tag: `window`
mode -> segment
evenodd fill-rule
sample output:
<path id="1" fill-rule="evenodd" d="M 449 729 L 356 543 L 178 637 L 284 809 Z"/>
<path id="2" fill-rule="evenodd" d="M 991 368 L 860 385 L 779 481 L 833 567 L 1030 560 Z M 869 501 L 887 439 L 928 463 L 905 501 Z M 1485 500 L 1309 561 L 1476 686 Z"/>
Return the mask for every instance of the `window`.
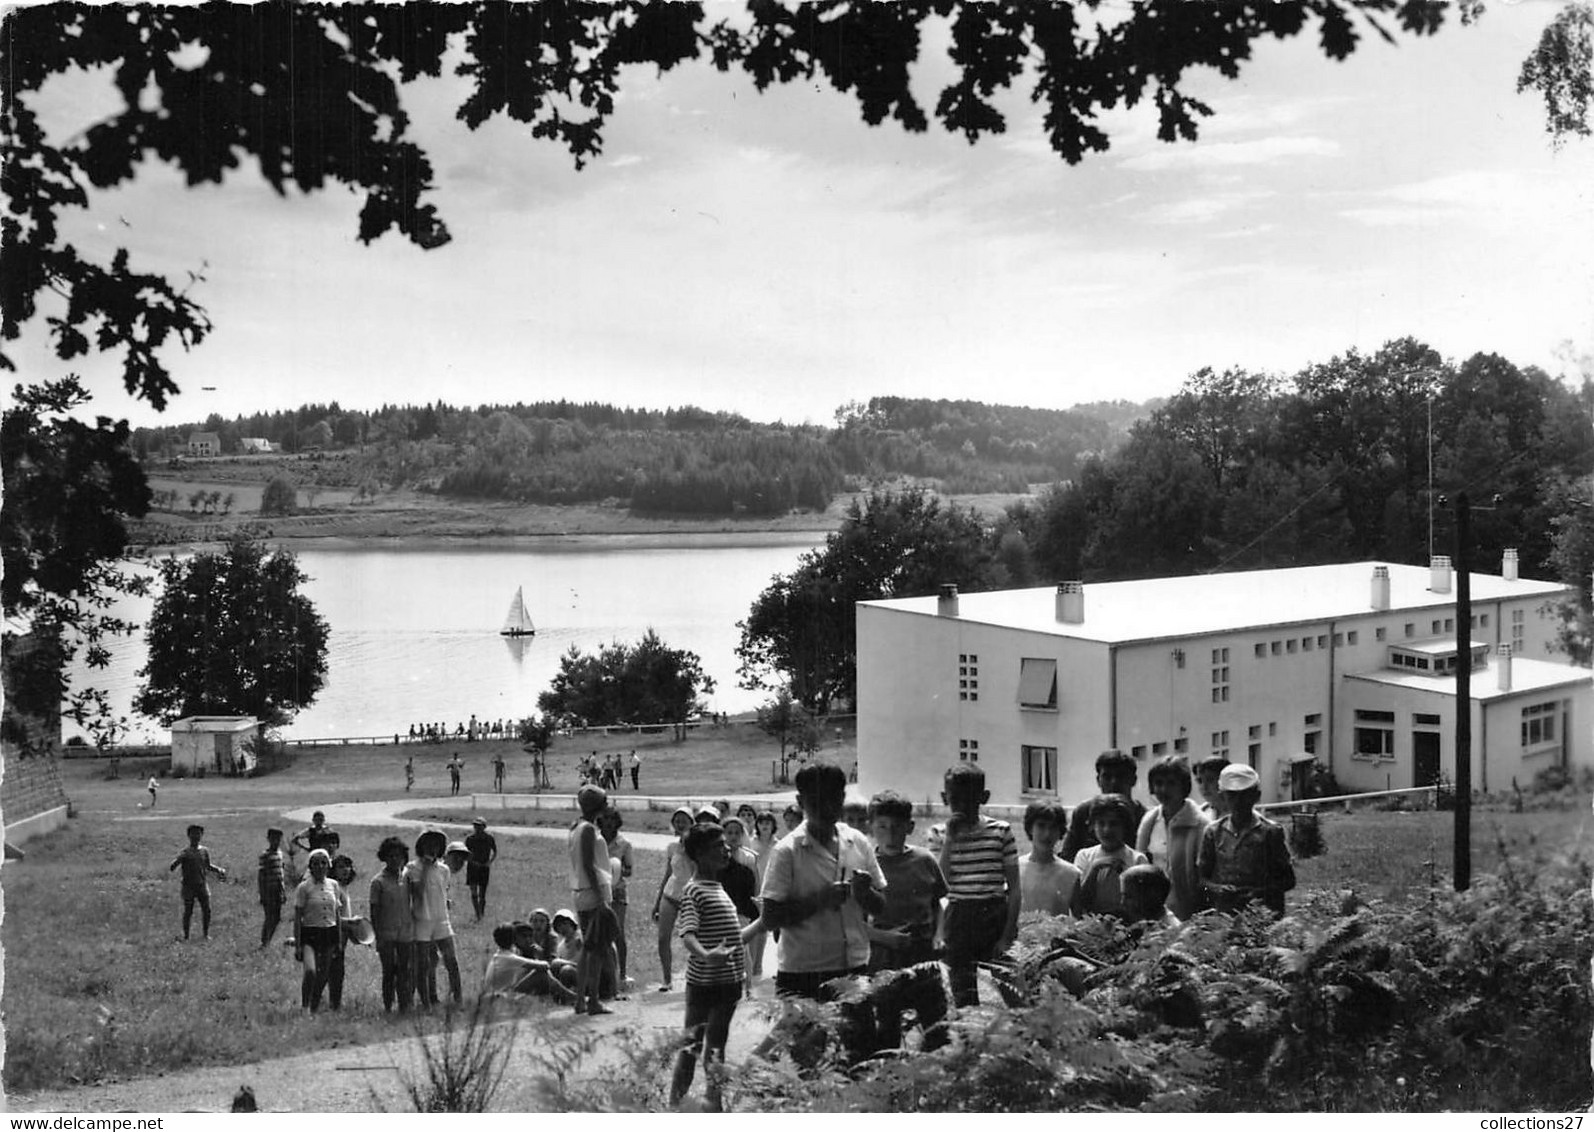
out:
<path id="1" fill-rule="evenodd" d="M 1446 618 L 1444 621 L 1444 631 L 1448 633 L 1455 630 L 1455 618 Z"/>
<path id="2" fill-rule="evenodd" d="M 1021 746 L 1023 785 L 1024 792 L 1039 792 L 1056 794 L 1056 774 L 1057 752 L 1056 747 Z"/>
<path id="3" fill-rule="evenodd" d="M 1375 630 L 1375 641 L 1382 642 L 1386 640 L 1387 630 L 1385 627 L 1377 627 Z"/>
<path id="4" fill-rule="evenodd" d="M 1281 654 L 1282 646 L 1280 641 L 1274 641 L 1270 643 L 1270 650 L 1272 655 L 1276 656 Z"/>
<path id="5" fill-rule="evenodd" d="M 1259 642 L 1254 647 L 1255 656 L 1259 658 L 1265 658 L 1267 654 L 1267 646 L 1265 642 Z"/>
<path id="6" fill-rule="evenodd" d="M 1136 745 L 1131 748 L 1131 756 L 1138 761 L 1144 760 L 1146 753 L 1146 745 Z"/>
<path id="7" fill-rule="evenodd" d="M 1229 734 L 1227 730 L 1211 732 L 1211 742 L 1212 754 L 1227 759 L 1229 755 Z"/>
<path id="8" fill-rule="evenodd" d="M 1319 751 L 1321 732 L 1317 730 L 1311 730 L 1303 733 L 1303 740 L 1302 745 L 1304 753 L 1316 756 Z"/>
<path id="9" fill-rule="evenodd" d="M 1521 736 L 1524 753 L 1541 753 L 1556 746 L 1558 702 L 1551 701 L 1522 708 Z"/>
<path id="10" fill-rule="evenodd" d="M 1523 645 L 1525 633 L 1525 610 L 1512 610 L 1511 615 L 1511 631 L 1513 655 L 1520 655 L 1523 651 Z"/>
<path id="11" fill-rule="evenodd" d="M 1247 750 L 1248 763 L 1251 767 L 1256 768 L 1259 762 L 1261 751 L 1261 743 L 1249 743 Z"/>
<path id="12" fill-rule="evenodd" d="M 1261 725 L 1249 725 L 1247 738 L 1252 740 L 1259 739 L 1261 734 Z"/>
<path id="13" fill-rule="evenodd" d="M 1442 621 L 1439 619 L 1434 619 L 1431 623 L 1431 635 L 1439 635 L 1442 630 Z"/>
<path id="14" fill-rule="evenodd" d="M 1480 615 L 1480 625 L 1485 628 L 1489 627 L 1490 621 L 1490 615 L 1486 613 Z"/>
<path id="15" fill-rule="evenodd" d="M 959 684 L 960 700 L 973 701 L 978 701 L 978 654 L 959 654 Z"/>
<path id="16" fill-rule="evenodd" d="M 1056 710 L 1057 706 L 1057 663 L 1055 659 L 1033 658 L 1022 658 L 1018 696 L 1020 707 L 1027 708 Z"/>
<path id="17" fill-rule="evenodd" d="M 1414 623 L 1409 622 L 1404 624 L 1404 637 L 1409 638 L 1414 637 L 1415 629 Z"/>
<path id="18" fill-rule="evenodd" d="M 1186 753 L 1188 750 L 1188 737 L 1178 737 L 1174 742 L 1173 746 L 1176 753 Z"/>
<path id="19" fill-rule="evenodd" d="M 1328 634 L 1319 634 L 1316 639 L 1316 645 L 1319 650 L 1327 649 L 1328 645 Z"/>
<path id="20" fill-rule="evenodd" d="M 979 756 L 979 740 L 959 739 L 959 761 L 968 762 L 978 762 Z"/>
<path id="21" fill-rule="evenodd" d="M 1302 652 L 1308 652 L 1313 650 L 1313 637 L 1303 637 L 1300 643 Z"/>
<path id="22" fill-rule="evenodd" d="M 1151 752 L 1154 757 L 1165 755 L 1167 752 L 1168 743 L 1164 742 L 1158 742 L 1151 745 Z"/>
<path id="23" fill-rule="evenodd" d="M 1229 649 L 1225 647 L 1211 649 L 1211 702 L 1215 703 L 1228 702 L 1230 695 L 1229 681 L 1230 677 L 1229 660 Z"/>
<path id="24" fill-rule="evenodd" d="M 1286 650 L 1287 654 L 1294 655 L 1298 649 L 1298 643 L 1296 639 L 1292 638 L 1286 641 Z"/>
<path id="25" fill-rule="evenodd" d="M 1383 711 L 1357 710 L 1355 714 L 1354 744 L 1353 757 L 1362 760 L 1382 761 L 1394 759 L 1394 711 Z"/>
<path id="26" fill-rule="evenodd" d="M 1352 631 L 1347 632 L 1347 644 L 1351 646 L 1356 646 L 1358 643 L 1358 631 Z"/>
<path id="27" fill-rule="evenodd" d="M 1333 636 L 1333 641 L 1335 648 L 1340 647 L 1343 643 L 1343 633 L 1335 633 Z"/>
<path id="28" fill-rule="evenodd" d="M 1427 727 L 1438 727 L 1441 723 L 1441 718 L 1438 714 L 1428 713 L 1413 713 L 1413 725 Z"/>
<path id="29" fill-rule="evenodd" d="M 1268 722 L 1268 733 L 1269 737 L 1276 737 L 1277 733 L 1277 723 L 1273 721 Z"/>

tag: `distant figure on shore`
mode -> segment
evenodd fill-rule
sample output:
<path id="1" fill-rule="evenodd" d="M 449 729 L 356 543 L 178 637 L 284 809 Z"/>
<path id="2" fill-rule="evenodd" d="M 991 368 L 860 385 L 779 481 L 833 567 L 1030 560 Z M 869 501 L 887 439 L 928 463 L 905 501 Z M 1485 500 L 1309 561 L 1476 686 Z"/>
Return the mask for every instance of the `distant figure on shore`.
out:
<path id="1" fill-rule="evenodd" d="M 458 753 L 454 752 L 447 766 L 449 770 L 451 783 L 451 795 L 457 796 L 460 792 L 461 784 L 461 773 L 463 764 Z"/>
<path id="2" fill-rule="evenodd" d="M 492 761 L 494 772 L 494 785 L 497 792 L 502 793 L 504 789 L 505 763 L 501 752 L 495 752 Z"/>

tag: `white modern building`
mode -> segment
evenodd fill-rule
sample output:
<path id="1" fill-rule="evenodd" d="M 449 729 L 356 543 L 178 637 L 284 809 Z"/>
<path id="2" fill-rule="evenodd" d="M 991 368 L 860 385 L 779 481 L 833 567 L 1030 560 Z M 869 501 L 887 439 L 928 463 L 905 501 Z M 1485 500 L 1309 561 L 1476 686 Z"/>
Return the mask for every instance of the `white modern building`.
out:
<path id="1" fill-rule="evenodd" d="M 865 790 L 896 788 L 917 801 L 938 800 L 945 768 L 961 759 L 979 762 L 995 804 L 1056 795 L 1068 804 L 1094 793 L 1094 759 L 1103 748 L 1122 747 L 1144 763 L 1169 752 L 1198 760 L 1214 753 L 1255 767 L 1262 775 L 1264 802 L 1302 796 L 1312 761 L 1322 762 L 1349 791 L 1421 786 L 1453 777 L 1458 644 L 1454 580 L 1449 559 L 1438 557 L 1429 568 L 1368 562 L 993 592 L 870 601 L 856 606 L 859 782 Z M 1472 574 L 1469 662 L 1473 785 L 1494 792 L 1529 783 L 1545 767 L 1578 768 L 1594 764 L 1594 673 L 1570 665 L 1556 643 L 1562 584 L 1519 578 L 1515 551 L 1507 551 L 1500 575 Z"/>
<path id="2" fill-rule="evenodd" d="M 190 774 L 242 775 L 254 770 L 258 762 L 252 741 L 259 733 L 258 720 L 250 716 L 192 716 L 176 720 L 171 727 L 171 766 L 174 771 L 180 768 Z"/>

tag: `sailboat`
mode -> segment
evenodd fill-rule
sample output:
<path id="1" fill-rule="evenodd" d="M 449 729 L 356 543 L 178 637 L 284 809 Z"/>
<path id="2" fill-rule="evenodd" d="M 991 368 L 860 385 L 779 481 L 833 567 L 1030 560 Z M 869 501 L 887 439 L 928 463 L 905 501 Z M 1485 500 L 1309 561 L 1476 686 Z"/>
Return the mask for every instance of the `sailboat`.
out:
<path id="1" fill-rule="evenodd" d="M 534 635 L 535 627 L 525 607 L 523 596 L 523 587 L 518 587 L 512 600 L 500 635 L 508 637 L 526 637 Z"/>

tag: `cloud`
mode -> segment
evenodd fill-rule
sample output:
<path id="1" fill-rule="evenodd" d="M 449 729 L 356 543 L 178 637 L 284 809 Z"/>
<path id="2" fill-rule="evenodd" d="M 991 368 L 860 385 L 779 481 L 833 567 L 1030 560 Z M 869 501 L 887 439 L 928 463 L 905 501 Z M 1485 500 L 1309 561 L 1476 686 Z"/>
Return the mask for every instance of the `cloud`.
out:
<path id="1" fill-rule="evenodd" d="M 1331 157 L 1339 155 L 1341 148 L 1337 142 L 1316 136 L 1277 136 L 1237 142 L 1178 143 L 1132 157 L 1119 163 L 1120 168 L 1143 172 L 1268 165 L 1303 157 Z"/>
<path id="2" fill-rule="evenodd" d="M 1588 221 L 1588 200 L 1578 206 L 1555 177 L 1529 176 L 1513 170 L 1478 170 L 1474 169 L 1394 186 L 1361 195 L 1362 203 L 1340 210 L 1340 216 L 1369 227 L 1418 226 L 1476 224 L 1491 227 L 1512 227 L 1531 215 L 1540 223 L 1553 222 L 1582 225 Z"/>
<path id="3" fill-rule="evenodd" d="M 1213 220 L 1239 209 L 1254 205 L 1259 201 L 1278 195 L 1272 190 L 1257 189 L 1198 196 L 1173 201 L 1147 210 L 1140 215 L 1143 220 L 1157 224 L 1199 224 Z"/>

